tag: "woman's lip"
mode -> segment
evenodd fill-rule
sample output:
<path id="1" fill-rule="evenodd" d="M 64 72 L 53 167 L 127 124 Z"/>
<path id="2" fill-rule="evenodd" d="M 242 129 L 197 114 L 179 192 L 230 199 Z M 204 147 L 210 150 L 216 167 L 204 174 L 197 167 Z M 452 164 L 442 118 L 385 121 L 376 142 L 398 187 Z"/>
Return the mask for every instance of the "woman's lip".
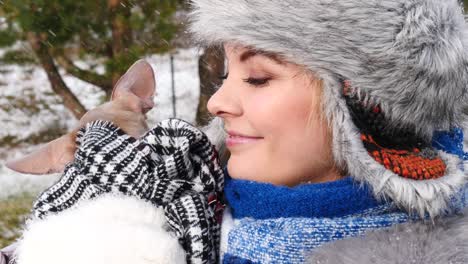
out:
<path id="1" fill-rule="evenodd" d="M 230 147 L 237 145 L 251 143 L 259 140 L 263 138 L 261 137 L 255 137 L 247 136 L 234 132 L 230 131 L 228 132 L 228 136 L 226 139 L 226 144 L 229 148 Z"/>
<path id="2" fill-rule="evenodd" d="M 231 137 L 249 138 L 252 139 L 259 139 L 262 137 L 257 137 L 249 136 L 233 131 L 227 131 L 228 136 Z"/>

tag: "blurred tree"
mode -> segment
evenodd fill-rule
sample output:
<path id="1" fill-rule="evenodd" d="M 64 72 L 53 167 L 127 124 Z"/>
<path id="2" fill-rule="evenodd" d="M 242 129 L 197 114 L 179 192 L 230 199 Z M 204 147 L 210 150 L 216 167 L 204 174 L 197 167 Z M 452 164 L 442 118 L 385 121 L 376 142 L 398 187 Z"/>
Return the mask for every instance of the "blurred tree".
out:
<path id="1" fill-rule="evenodd" d="M 184 0 L 94 0 L 90 1 L 62 0 L 0 0 L 0 47 L 10 47 L 0 60 L 4 63 L 37 63 L 43 67 L 47 74 L 53 90 L 62 98 L 65 105 L 73 114 L 78 119 L 87 111 L 64 82 L 56 66 L 62 67 L 67 73 L 99 87 L 109 95 L 118 79 L 132 63 L 143 55 L 166 52 L 170 50 L 174 39 L 180 27 L 175 18 L 176 11 L 184 7 Z M 81 68 L 73 63 L 76 58 L 92 58 L 95 63 L 88 68 Z M 18 40 L 29 43 L 30 52 L 17 43 Z M 104 71 L 99 73 L 95 70 L 99 63 L 104 65 Z"/>
<path id="2" fill-rule="evenodd" d="M 219 86 L 222 82 L 220 76 L 222 76 L 224 72 L 224 51 L 222 47 L 213 46 L 205 49 L 199 60 L 200 91 L 200 95 L 196 119 L 197 125 L 202 126 L 206 125 L 210 119 L 210 115 L 207 109 L 207 104 L 209 99 L 215 91 L 217 86 Z"/>

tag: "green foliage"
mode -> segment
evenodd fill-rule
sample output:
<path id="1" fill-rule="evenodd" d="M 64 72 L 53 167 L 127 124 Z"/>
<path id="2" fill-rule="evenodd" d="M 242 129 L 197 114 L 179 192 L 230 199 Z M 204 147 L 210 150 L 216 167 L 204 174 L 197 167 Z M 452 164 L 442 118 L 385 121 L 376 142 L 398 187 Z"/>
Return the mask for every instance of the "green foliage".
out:
<path id="1" fill-rule="evenodd" d="M 35 55 L 30 52 L 29 52 L 22 50 L 12 50 L 10 51 L 5 52 L 5 53 L 0 59 L 0 63 L 9 64 L 20 64 L 18 65 L 35 64 L 36 60 L 34 56 Z"/>
<path id="2" fill-rule="evenodd" d="M 12 46 L 16 40 L 27 40 L 28 33 L 32 32 L 37 33 L 54 57 L 65 56 L 70 57 L 70 51 L 76 56 L 81 58 L 90 56 L 104 62 L 106 67 L 105 78 L 111 78 L 122 73 L 137 59 L 145 55 L 150 54 L 165 52 L 171 49 L 171 43 L 179 29 L 179 25 L 174 18 L 175 13 L 183 7 L 184 1 L 179 0 L 30 0 L 11 0 L 2 2 L 0 9 L 0 46 Z M 30 62 L 29 58 L 23 53 L 11 53 L 3 62 L 18 63 Z M 110 2 L 117 2 L 117 6 L 110 6 Z M 4 17 L 3 24 L 1 18 Z"/>
<path id="3" fill-rule="evenodd" d="M 83 45 L 84 50 L 98 52 L 97 46 L 105 46 L 106 42 L 112 41 L 110 18 L 116 15 L 123 18 L 123 22 L 129 25 L 133 29 L 146 32 L 136 32 L 135 36 L 142 37 L 143 33 L 150 33 L 167 37 L 166 42 L 171 39 L 177 27 L 172 20 L 173 15 L 181 5 L 177 1 L 169 0 L 129 1 L 122 1 L 115 10 L 109 10 L 108 5 L 108 0 L 83 1 L 67 0 L 12 0 L 5 3 L 0 7 L 8 20 L 18 23 L 21 32 L 28 32 L 45 33 L 51 45 L 62 45 L 69 42 L 76 42 L 76 37 L 88 45 Z M 155 36 L 151 36 L 153 47 L 160 41 Z M 133 39 L 137 44 L 141 39 Z"/>
<path id="4" fill-rule="evenodd" d="M 12 243 L 19 237 L 21 229 L 21 225 L 24 224 L 25 219 L 29 213 L 32 207 L 33 200 L 34 200 L 32 196 L 28 194 L 11 197 L 6 200 L 0 200 L 0 212 L 2 212 L 0 215 L 0 249 Z"/>
<path id="5" fill-rule="evenodd" d="M 5 47 L 12 46 L 16 41 L 18 37 L 13 31 L 9 30 L 3 30 L 1 31 L 0 32 L 0 47 Z"/>
<path id="6" fill-rule="evenodd" d="M 136 61 L 142 53 L 138 48 L 139 47 L 130 47 L 132 48 L 127 48 L 125 49 L 125 53 L 118 55 L 114 56 L 113 60 L 108 60 L 105 64 L 106 70 L 109 72 L 125 72 L 129 65 L 130 65 Z"/>

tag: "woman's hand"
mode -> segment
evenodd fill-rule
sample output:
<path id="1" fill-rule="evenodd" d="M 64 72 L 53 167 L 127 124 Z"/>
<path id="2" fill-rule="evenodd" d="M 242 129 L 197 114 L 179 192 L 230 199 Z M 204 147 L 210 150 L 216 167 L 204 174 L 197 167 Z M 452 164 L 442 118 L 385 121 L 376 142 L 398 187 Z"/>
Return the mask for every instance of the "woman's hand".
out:
<path id="1" fill-rule="evenodd" d="M 87 112 L 80 120 L 78 127 L 69 133 L 45 145 L 34 152 L 20 159 L 5 163 L 11 169 L 22 173 L 37 174 L 46 174 L 50 173 L 61 172 L 67 164 L 73 161 L 76 148 L 75 140 L 77 131 L 88 123 L 97 120 L 110 121 L 120 128 L 126 133 L 136 138 L 141 137 L 148 129 L 145 114 L 154 107 L 153 99 L 156 87 L 154 73 L 151 66 L 144 60 L 138 61 L 123 75 L 114 88 L 111 101 L 95 108 Z"/>

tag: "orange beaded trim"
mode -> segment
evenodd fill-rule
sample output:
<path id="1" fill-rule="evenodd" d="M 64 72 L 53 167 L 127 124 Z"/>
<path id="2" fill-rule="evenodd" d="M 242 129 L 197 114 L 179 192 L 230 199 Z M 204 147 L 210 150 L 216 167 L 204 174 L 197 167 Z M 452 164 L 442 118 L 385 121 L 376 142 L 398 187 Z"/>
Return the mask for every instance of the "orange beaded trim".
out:
<path id="1" fill-rule="evenodd" d="M 435 179 L 444 176 L 446 170 L 446 166 L 442 159 L 438 157 L 431 159 L 423 156 L 420 149 L 415 148 L 411 151 L 407 150 L 398 150 L 385 148 L 376 143 L 371 135 L 361 134 L 361 138 L 370 156 L 371 156 L 379 163 L 387 169 L 392 171 L 396 174 L 406 178 L 417 180 Z"/>

